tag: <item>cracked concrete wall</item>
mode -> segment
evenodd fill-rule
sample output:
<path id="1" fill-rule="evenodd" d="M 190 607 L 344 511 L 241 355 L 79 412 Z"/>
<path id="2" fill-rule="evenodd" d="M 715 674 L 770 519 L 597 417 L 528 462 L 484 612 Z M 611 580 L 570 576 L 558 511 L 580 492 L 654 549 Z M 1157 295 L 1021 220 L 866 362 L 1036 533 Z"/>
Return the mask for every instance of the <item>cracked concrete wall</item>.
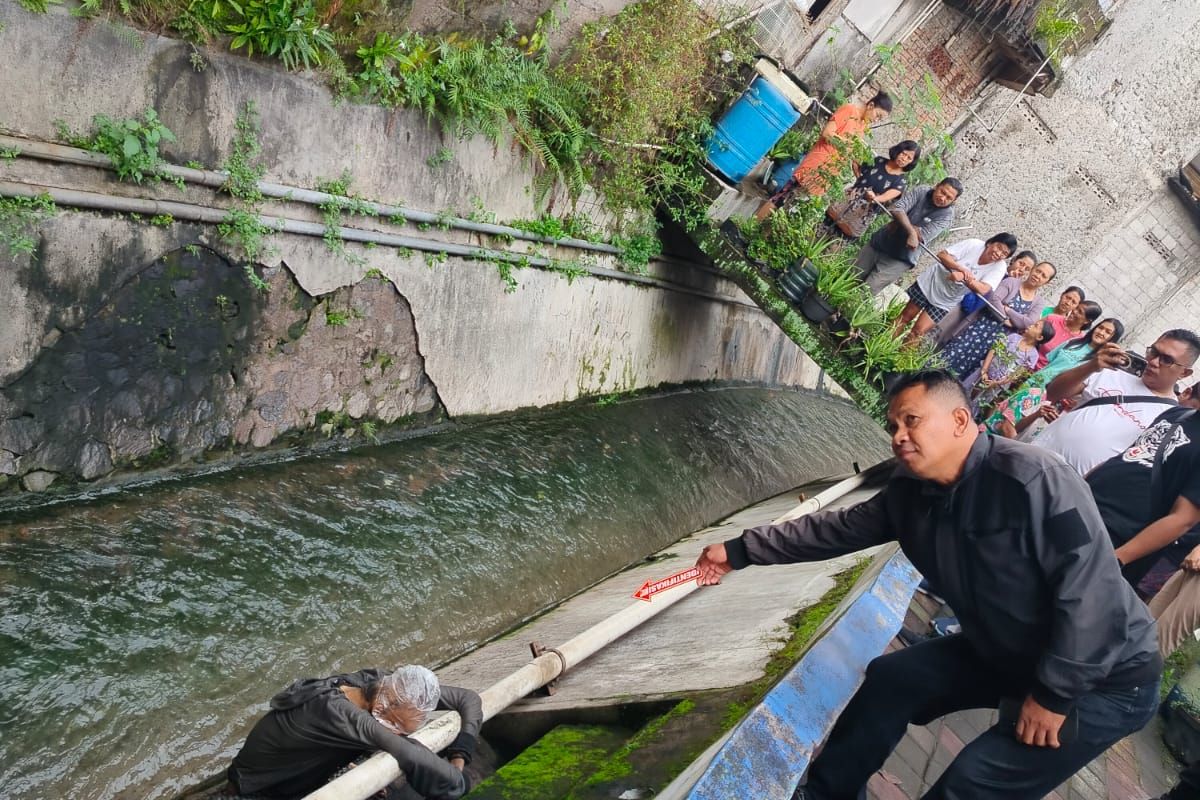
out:
<path id="1" fill-rule="evenodd" d="M 420 254 L 346 244 L 355 260 L 333 255 L 319 238 L 276 234 L 277 256 L 263 270 L 272 287 L 266 296 L 252 292 L 214 226 L 176 223 L 163 228 L 125 216 L 65 210 L 41 226 L 36 258 L 7 263 L 0 280 L 0 475 L 23 476 L 27 488 L 42 488 L 58 475 L 89 479 L 116 470 L 280 443 L 330 417 L 355 427 L 357 418 L 387 423 L 413 414 L 483 415 L 568 401 L 584 396 L 690 382 L 747 382 L 812 388 L 824 384 L 819 369 L 727 280 L 683 265 L 656 266 L 660 276 L 714 297 L 585 276 L 570 283 L 559 274 L 535 269 L 517 270 L 518 290 L 507 293 L 494 265 L 453 258 L 431 268 Z M 190 67 L 189 46 L 154 36 L 129 38 L 102 21 L 83 22 L 58 11 L 34 16 L 9 3 L 0 7 L 0 94 L 8 98 L 3 131 L 34 138 L 53 138 L 54 119 L 85 131 L 93 114 L 130 117 L 152 105 L 180 139 L 165 153 L 170 161 L 219 165 L 232 138 L 237 110 L 249 100 L 260 109 L 266 179 L 305 187 L 349 169 L 361 196 L 432 210 L 470 209 L 472 196 L 502 219 L 536 216 L 532 167 L 521 153 L 478 139 L 449 139 L 418 114 L 337 104 L 316 81 L 231 55 L 209 52 L 203 72 Z M 111 194 L 213 203 L 207 188 L 120 184 L 101 170 L 21 159 L 0 165 L 0 178 Z M 444 146 L 455 151 L 452 162 L 434 168 L 425 163 Z M 324 307 L 346 318 L 345 326 L 326 325 Z"/>
<path id="2" fill-rule="evenodd" d="M 103 288 L 48 312 L 36 351 L 0 383 L 0 484 L 19 478 L 25 489 L 44 490 L 60 475 L 91 481 L 114 472 L 198 459 L 244 446 L 263 447 L 329 419 L 331 434 L 359 426 L 361 420 L 384 425 L 418 417 L 427 420 L 442 413 L 435 388 L 424 371 L 409 303 L 385 280 L 368 280 L 314 299 L 300 288 L 285 265 L 270 271 L 268 292 L 254 290 L 241 269 L 211 250 L 195 245 L 200 229 L 178 224 L 165 231 L 126 219 L 67 214 L 46 226 L 40 257 L 26 268 L 5 271 L 26 298 L 62 297 L 72 292 L 71 247 L 56 248 L 54 242 L 98 242 L 94 258 L 103 271 L 117 278 Z M 147 260 L 139 245 L 155 248 L 159 255 Z"/>
<path id="3" fill-rule="evenodd" d="M 974 235 L 1010 230 L 1027 246 L 1060 267 L 1053 289 L 1078 283 L 1111 314 L 1124 320 L 1129 331 L 1127 343 L 1145 345 L 1166 328 L 1180 326 L 1200 329 L 1200 227 L 1168 189 L 1164 179 L 1200 151 L 1200 108 L 1193 97 L 1200 80 L 1200 4 L 1155 0 L 1127 0 L 1116 8 L 1111 27 L 1087 53 L 1066 63 L 1063 84 L 1053 97 L 1019 97 L 1007 89 L 997 89 L 977 111 L 987 125 L 972 119 L 956 133 L 958 147 L 949 169 L 964 180 L 963 217 Z"/>
<path id="4" fill-rule="evenodd" d="M 163 228 L 125 217 L 66 211 L 43 225 L 37 256 L 0 273 L 0 296 L 21 298 L 5 319 L 0 344 L 6 369 L 0 380 L 0 474 L 32 490 L 43 490 L 60 475 L 89 481 L 119 471 L 213 457 L 273 445 L 325 422 L 336 430 L 434 417 L 490 414 L 572 400 L 582 396 L 688 382 L 746 382 L 817 387 L 821 372 L 755 307 L 614 280 L 579 278 L 570 283 L 558 273 L 534 269 L 517 270 L 518 289 L 508 294 L 494 265 L 453 258 L 432 266 L 419 254 L 347 244 L 353 259 L 334 257 L 319 238 L 277 235 L 279 262 L 262 270 L 270 291 L 254 291 L 211 227 L 179 223 Z"/>

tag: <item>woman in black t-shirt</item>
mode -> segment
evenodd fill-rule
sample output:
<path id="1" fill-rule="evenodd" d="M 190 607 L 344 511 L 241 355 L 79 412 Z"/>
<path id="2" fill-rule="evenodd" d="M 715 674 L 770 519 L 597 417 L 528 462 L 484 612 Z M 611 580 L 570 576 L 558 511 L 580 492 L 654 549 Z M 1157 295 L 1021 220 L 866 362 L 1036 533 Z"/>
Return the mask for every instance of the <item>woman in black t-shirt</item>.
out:
<path id="1" fill-rule="evenodd" d="M 824 224 L 830 234 L 849 239 L 855 239 L 862 235 L 879 210 L 876 201 L 885 205 L 900 197 L 906 186 L 906 173 L 915 168 L 921 153 L 919 144 L 911 140 L 905 140 L 893 146 L 889 151 L 888 157 L 877 156 L 872 163 L 855 164 L 856 181 L 847 192 L 844 199 L 831 205 L 827 210 Z"/>

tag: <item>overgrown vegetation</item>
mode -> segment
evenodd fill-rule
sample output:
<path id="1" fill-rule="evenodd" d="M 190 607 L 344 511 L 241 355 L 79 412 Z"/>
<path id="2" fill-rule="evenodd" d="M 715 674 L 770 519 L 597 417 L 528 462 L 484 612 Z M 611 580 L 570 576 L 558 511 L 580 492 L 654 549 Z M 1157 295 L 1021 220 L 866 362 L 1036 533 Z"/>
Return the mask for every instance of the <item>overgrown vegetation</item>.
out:
<path id="1" fill-rule="evenodd" d="M 54 216 L 57 212 L 57 207 L 48 194 L 43 194 L 31 198 L 23 197 L 0 197 L 0 245 L 6 247 L 11 257 L 15 258 L 32 254 L 38 245 L 33 231 L 39 223 Z"/>
<path id="2" fill-rule="evenodd" d="M 542 168 L 536 187 L 540 198 L 558 181 L 575 197 L 588 181 L 599 185 L 620 225 L 644 226 L 655 204 L 699 189 L 694 167 L 700 163 L 711 110 L 724 101 L 733 75 L 753 52 L 739 26 L 728 26 L 688 0 L 642 0 L 611 18 L 588 25 L 556 65 L 551 60 L 546 36 L 557 24 L 552 12 L 542 16 L 529 31 L 518 31 L 510 26 L 486 41 L 457 34 L 426 35 L 398 28 L 386 2 L 375 0 L 160 0 L 134 4 L 127 0 L 88 0 L 87 12 L 125 18 L 138 26 L 206 43 L 225 37 L 232 49 L 276 59 L 289 69 L 321 66 L 339 94 L 348 100 L 421 110 L 458 137 L 481 133 L 499 144 L 509 137 L 523 147 Z M 433 167 L 448 162 L 453 152 L 446 147 L 428 160 Z M 45 0 L 23 0 L 31 10 L 44 11 Z"/>
<path id="3" fill-rule="evenodd" d="M 1061 57 L 1064 47 L 1073 44 L 1082 31 L 1083 26 L 1078 17 L 1068 9 L 1064 0 L 1046 0 L 1039 8 L 1033 24 L 1033 36 L 1044 43 L 1048 56 L 1056 67 L 1061 67 Z"/>
<path id="4" fill-rule="evenodd" d="M 160 121 L 154 108 L 147 108 L 140 118 L 116 119 L 103 115 L 93 117 L 93 134 L 87 135 L 72 133 L 61 121 L 56 123 L 59 135 L 70 144 L 108 156 L 119 179 L 141 183 L 147 179 L 161 180 L 166 176 L 163 170 L 164 163 L 159 154 L 160 144 L 176 141 L 173 132 Z"/>
<path id="5" fill-rule="evenodd" d="M 338 179 L 320 181 L 317 186 L 317 190 L 332 196 L 319 205 L 325 230 L 323 238 L 328 249 L 334 254 L 355 266 L 365 266 L 365 259 L 348 251 L 341 233 L 342 222 L 345 214 L 368 216 L 376 216 L 375 212 L 370 203 L 350 193 L 352 177 L 347 169 Z"/>
<path id="6" fill-rule="evenodd" d="M 260 212 L 264 199 L 258 185 L 266 169 L 259 161 L 261 149 L 257 111 L 253 102 L 247 102 L 236 119 L 236 132 L 231 145 L 230 154 L 221 168 L 229 175 L 222 189 L 234 198 L 235 206 L 229 209 L 218 229 L 221 236 L 242 255 L 244 272 L 251 284 L 261 291 L 266 291 L 269 285 L 257 274 L 256 265 L 270 253 L 264 240 L 273 231 L 260 220 Z"/>

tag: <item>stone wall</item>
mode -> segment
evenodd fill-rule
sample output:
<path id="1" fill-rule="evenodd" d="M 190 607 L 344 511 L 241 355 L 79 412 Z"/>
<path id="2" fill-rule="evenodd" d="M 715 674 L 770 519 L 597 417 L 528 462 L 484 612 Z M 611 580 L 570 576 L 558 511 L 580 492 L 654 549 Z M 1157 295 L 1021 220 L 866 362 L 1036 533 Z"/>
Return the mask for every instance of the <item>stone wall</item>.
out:
<path id="1" fill-rule="evenodd" d="M 1055 288 L 1076 282 L 1127 326 L 1131 343 L 1144 346 L 1163 329 L 1180 326 L 1200 329 L 1200 232 L 1164 180 L 1200 151 L 1200 108 L 1194 101 L 1194 87 L 1200 84 L 1200 63 L 1194 46 L 1200 33 L 1200 5 L 1159 0 L 1128 0 L 1115 8 L 1112 25 L 1089 51 L 1066 62 L 1062 85 L 1052 98 L 1022 97 L 999 87 L 988 94 L 977 112 L 987 124 L 969 118 L 955 134 L 959 147 L 950 166 L 966 183 L 962 214 L 976 236 L 1009 229 L 1026 245 L 1061 267 Z"/>
<path id="2" fill-rule="evenodd" d="M 272 235 L 274 256 L 256 268 L 270 284 L 268 293 L 253 291 L 216 226 L 178 222 L 158 227 L 145 218 L 65 208 L 41 227 L 34 257 L 4 260 L 0 281 L 0 482 L 39 490 L 59 476 L 85 480 L 155 464 L 226 455 L 279 443 L 324 424 L 328 433 L 433 416 L 483 415 L 666 384 L 733 381 L 809 387 L 823 385 L 819 369 L 727 280 L 671 260 L 653 265 L 656 286 L 589 276 L 570 281 L 550 270 L 518 269 L 516 290 L 508 293 L 495 265 L 460 258 L 432 259 L 396 248 L 345 244 L 349 257 L 333 253 L 318 236 Z M 187 45 L 148 35 L 135 46 L 102 21 L 83 22 L 62 13 L 32 15 L 8 3 L 0 8 L 0 94 L 8 98 L 2 132 L 40 140 L 52 139 L 55 118 L 84 131 L 94 113 L 126 118 L 152 106 L 180 138 L 168 151 L 169 161 L 218 165 L 226 155 L 238 109 L 251 100 L 260 108 L 267 179 L 304 188 L 349 169 L 357 194 L 435 212 L 471 209 L 471 199 L 504 220 L 538 215 L 530 187 L 536 174 L 520 151 L 481 140 L 447 138 L 421 115 L 337 104 L 319 83 L 238 57 L 210 52 L 202 72 L 192 68 Z M 108 195 L 227 207 L 230 199 L 205 187 L 118 183 L 106 170 L 41 162 L 24 156 L 0 165 L 0 180 Z M 264 212 L 319 222 L 318 210 L 280 200 Z M 471 234 L 413 231 L 412 235 L 496 246 Z M 455 156 L 438 167 L 427 162 L 443 147 Z M 616 259 L 601 257 L 598 266 L 613 269 Z"/>

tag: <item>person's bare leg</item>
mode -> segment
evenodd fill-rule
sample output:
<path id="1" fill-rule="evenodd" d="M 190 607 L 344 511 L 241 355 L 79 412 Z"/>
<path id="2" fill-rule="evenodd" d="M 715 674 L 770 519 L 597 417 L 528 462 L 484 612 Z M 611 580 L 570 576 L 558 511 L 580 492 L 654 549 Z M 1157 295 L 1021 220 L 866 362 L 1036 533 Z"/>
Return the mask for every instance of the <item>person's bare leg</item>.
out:
<path id="1" fill-rule="evenodd" d="M 913 302 L 909 301 L 904 308 L 894 324 L 894 335 L 901 335 L 912 321 L 914 320 L 921 311 L 919 307 Z"/>
<path id="2" fill-rule="evenodd" d="M 914 342 L 924 336 L 932 330 L 935 324 L 932 318 L 926 312 L 923 311 L 917 316 L 915 324 L 907 336 L 907 341 Z"/>

